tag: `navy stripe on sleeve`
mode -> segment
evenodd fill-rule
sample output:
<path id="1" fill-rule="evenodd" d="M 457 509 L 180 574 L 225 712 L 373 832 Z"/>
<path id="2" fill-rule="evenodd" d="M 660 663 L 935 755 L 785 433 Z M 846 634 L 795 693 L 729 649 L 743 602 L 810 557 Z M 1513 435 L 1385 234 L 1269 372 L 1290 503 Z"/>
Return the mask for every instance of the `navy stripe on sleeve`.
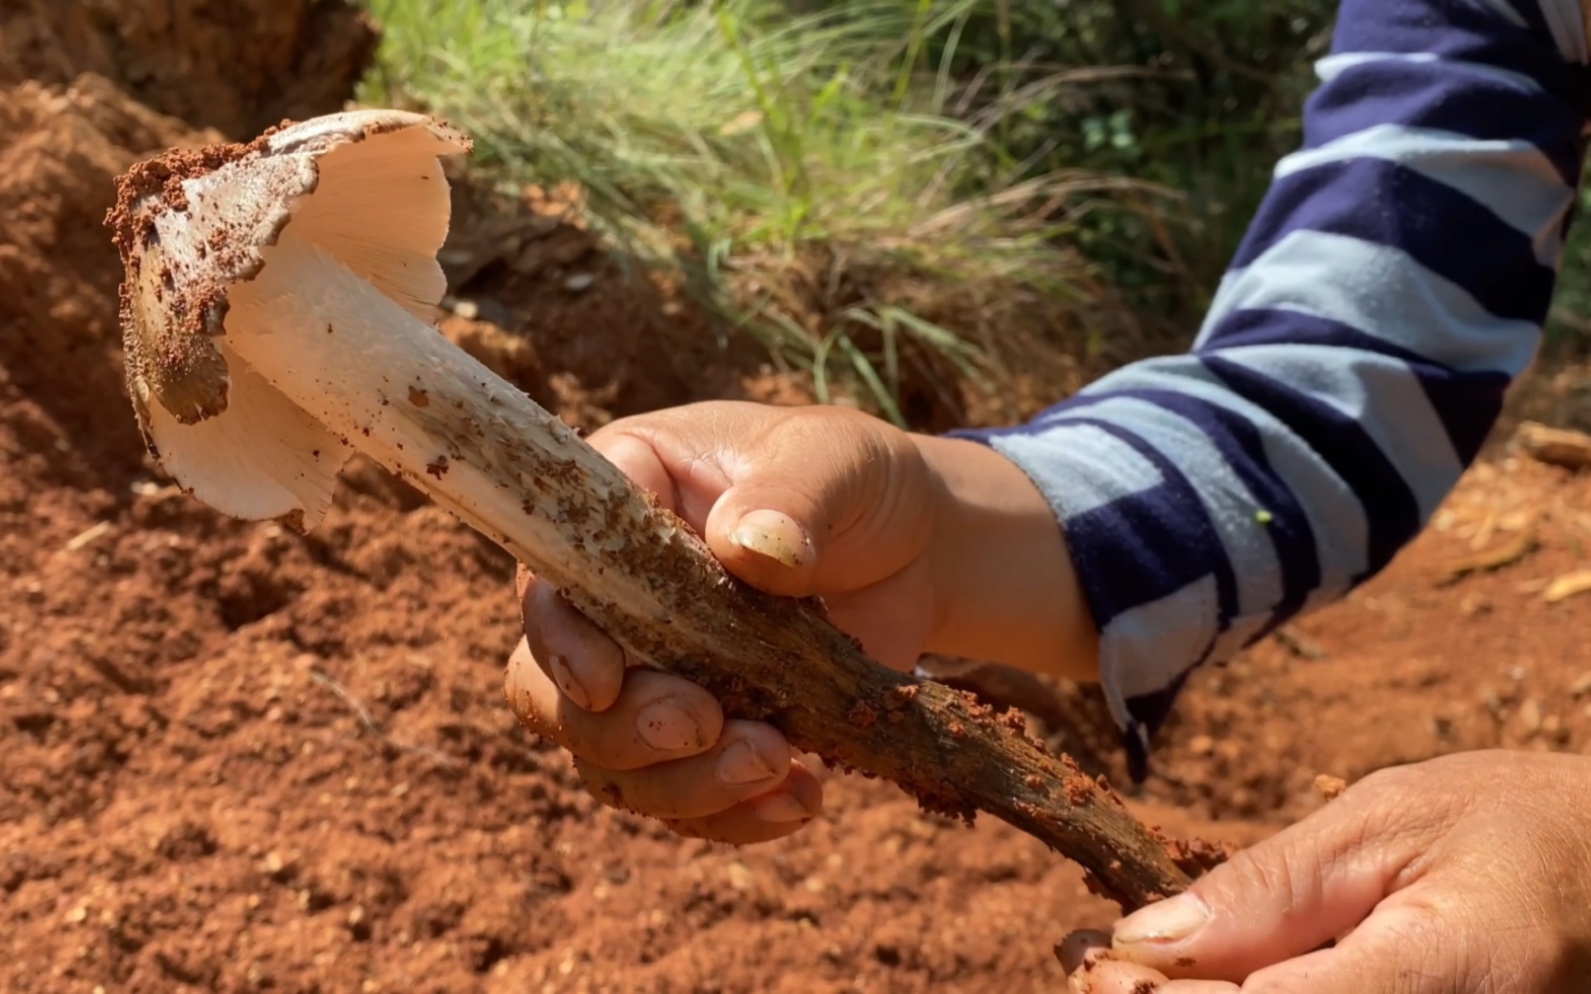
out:
<path id="1" fill-rule="evenodd" d="M 1276 550 L 1283 588 L 1273 612 L 1285 618 L 1302 608 L 1310 593 L 1320 585 L 1322 577 L 1314 533 L 1306 512 L 1291 489 L 1274 473 L 1265 452 L 1262 434 L 1251 420 L 1232 410 L 1188 394 L 1166 389 L 1128 388 L 1082 394 L 1053 410 L 1067 412 L 1069 421 L 1074 413 L 1111 398 L 1129 397 L 1151 403 L 1192 423 L 1210 440 L 1267 517 L 1265 529 Z M 1185 575 L 1184 583 L 1195 578 Z"/>
<path id="2" fill-rule="evenodd" d="M 1288 174 L 1274 183 L 1237 253 L 1232 268 L 1244 268 L 1291 231 L 1306 230 L 1345 235 L 1405 252 L 1431 271 L 1466 289 L 1494 316 L 1537 322 L 1545 321 L 1555 282 L 1555 272 L 1538 261 L 1530 238 L 1463 193 L 1428 176 L 1381 158 L 1359 158 L 1322 165 Z M 1484 252 L 1474 251 L 1477 244 L 1487 246 Z"/>
<path id="3" fill-rule="evenodd" d="M 1382 570 L 1422 526 L 1417 500 L 1396 467 L 1368 433 L 1355 419 L 1323 400 L 1211 352 L 1201 354 L 1202 362 L 1238 395 L 1270 411 L 1329 465 L 1371 513 L 1367 574 L 1352 578 L 1356 584 Z"/>
<path id="4" fill-rule="evenodd" d="M 1476 457 L 1500 414 L 1511 377 L 1497 370 L 1459 371 L 1414 352 L 1331 319 L 1284 309 L 1267 308 L 1236 310 L 1217 322 L 1201 347 L 1200 352 L 1266 345 L 1305 344 L 1328 346 L 1350 351 L 1383 355 L 1407 363 L 1437 413 L 1460 460 L 1467 465 Z"/>
<path id="5" fill-rule="evenodd" d="M 1576 107 L 1504 80 L 1479 77 L 1449 63 L 1383 60 L 1363 63 L 1346 70 L 1311 98 L 1305 123 L 1304 148 L 1318 148 L 1330 142 L 1388 122 L 1461 135 L 1481 141 L 1525 141 L 1537 148 L 1556 170 L 1566 186 L 1579 183 L 1581 154 L 1578 138 L 1582 118 Z"/>
<path id="6" fill-rule="evenodd" d="M 1584 115 L 1591 109 L 1591 75 L 1585 66 L 1571 64 L 1562 57 L 1551 37 L 1509 23 L 1483 5 L 1465 0 L 1369 0 L 1359 3 L 1343 3 L 1335 31 L 1332 53 L 1388 53 L 1433 54 L 1443 59 L 1477 63 L 1529 76 L 1556 98 Z M 1373 14 L 1367 9 L 1369 1 L 1376 5 Z"/>

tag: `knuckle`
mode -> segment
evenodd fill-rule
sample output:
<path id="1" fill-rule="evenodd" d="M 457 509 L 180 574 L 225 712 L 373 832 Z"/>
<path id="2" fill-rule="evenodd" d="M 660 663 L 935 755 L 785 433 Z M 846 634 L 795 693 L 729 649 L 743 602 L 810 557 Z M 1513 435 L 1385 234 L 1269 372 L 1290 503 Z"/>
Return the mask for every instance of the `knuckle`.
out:
<path id="1" fill-rule="evenodd" d="M 556 592 L 545 582 L 532 578 L 521 599 L 522 605 L 522 618 L 527 634 L 533 631 L 540 632 L 557 621 L 555 596 Z"/>
<path id="2" fill-rule="evenodd" d="M 571 719 L 560 701 L 549 702 L 524 695 L 514 708 L 524 727 L 570 753 L 577 761 L 586 760 L 599 762 L 603 760 L 600 737 L 594 734 L 584 721 Z"/>
<path id="3" fill-rule="evenodd" d="M 1246 895 L 1273 895 L 1285 897 L 1292 905 L 1306 898 L 1308 880 L 1313 877 L 1303 865 L 1307 862 L 1307 854 L 1298 846 L 1272 846 L 1239 852 L 1204 878 L 1214 892 L 1206 897 L 1224 903 L 1244 900 Z"/>
<path id="4" fill-rule="evenodd" d="M 551 740 L 563 747 L 564 723 L 558 718 L 553 709 L 547 707 L 528 687 L 511 685 L 507 692 L 509 706 L 523 727 L 530 732 Z"/>

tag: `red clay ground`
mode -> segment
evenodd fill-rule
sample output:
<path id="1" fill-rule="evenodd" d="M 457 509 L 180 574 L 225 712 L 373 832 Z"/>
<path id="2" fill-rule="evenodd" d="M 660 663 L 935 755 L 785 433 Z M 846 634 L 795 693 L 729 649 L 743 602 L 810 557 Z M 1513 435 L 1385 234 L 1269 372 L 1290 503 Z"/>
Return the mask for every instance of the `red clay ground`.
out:
<path id="1" fill-rule="evenodd" d="M 23 992 L 639 992 L 1054 991 L 1052 945 L 1069 927 L 1106 922 L 1111 908 L 1087 896 L 1075 868 L 992 820 L 971 830 L 922 816 L 893 787 L 848 779 L 831 785 L 828 815 L 795 840 L 742 850 L 677 839 L 647 821 L 601 809 L 576 784 L 565 756 L 523 735 L 501 702 L 501 666 L 516 636 L 510 561 L 376 471 L 356 470 L 329 521 L 310 538 L 225 520 L 171 490 L 142 456 L 121 383 L 113 313 L 116 260 L 99 222 L 115 175 L 136 156 L 185 138 L 185 128 L 128 102 L 109 83 L 88 83 L 71 91 L 11 90 L 0 107 L 0 431 L 0 887 L 0 987 Z M 1133 803 L 1168 830 L 1249 842 L 1313 810 L 1317 773 L 1356 778 L 1378 767 L 1473 747 L 1591 750 L 1591 593 L 1550 605 L 1541 594 L 1551 579 L 1591 564 L 1591 477 L 1502 456 L 1473 472 L 1428 532 L 1377 581 L 1224 669 L 1197 678 L 1163 747 L 1157 777 Z M 455 318 L 448 326 L 538 397 L 579 422 L 715 394 L 800 400 L 798 386 L 720 361 L 698 377 L 662 344 L 686 339 L 696 321 L 664 292 L 633 286 L 568 228 L 511 225 L 514 263 L 478 274 L 479 297 L 505 305 L 519 335 Z M 1093 696 L 1058 687 L 1035 710 L 1078 720 L 1055 741 L 1112 772 Z M 1569 372 L 1542 404 L 1560 420 L 1591 416 L 1585 373 Z M 1453 562 L 1516 545 L 1525 552 L 1493 571 L 1446 583 Z M 458 245 L 504 237 L 484 220 L 467 220 Z M 579 273 L 597 277 L 583 293 L 567 288 Z"/>

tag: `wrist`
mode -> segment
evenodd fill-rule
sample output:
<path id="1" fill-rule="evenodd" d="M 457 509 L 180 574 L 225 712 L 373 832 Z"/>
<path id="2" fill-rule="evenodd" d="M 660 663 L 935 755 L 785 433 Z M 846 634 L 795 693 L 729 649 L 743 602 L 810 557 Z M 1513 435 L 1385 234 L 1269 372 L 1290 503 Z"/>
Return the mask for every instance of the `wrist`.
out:
<path id="1" fill-rule="evenodd" d="M 1017 465 L 987 445 L 962 439 L 912 435 L 935 487 L 933 528 L 928 555 L 933 577 L 934 611 L 927 651 L 1016 667 L 1025 670 L 1089 682 L 1098 681 L 1098 636 L 1056 515 L 1036 486 Z"/>

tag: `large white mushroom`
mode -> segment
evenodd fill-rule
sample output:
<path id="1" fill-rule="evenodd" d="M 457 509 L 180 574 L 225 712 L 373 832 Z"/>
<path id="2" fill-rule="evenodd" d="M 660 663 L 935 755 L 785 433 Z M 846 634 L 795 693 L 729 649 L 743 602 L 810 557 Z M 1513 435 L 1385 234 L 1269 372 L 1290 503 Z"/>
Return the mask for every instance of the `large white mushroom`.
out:
<path id="1" fill-rule="evenodd" d="M 1129 908 L 1179 890 L 1188 880 L 1161 841 L 1068 761 L 1052 757 L 985 707 L 939 684 L 921 682 L 873 663 L 810 604 L 766 596 L 732 580 L 696 537 L 555 417 L 447 340 L 432 323 L 445 283 L 435 257 L 448 232 L 450 200 L 440 158 L 470 149 L 463 134 L 420 114 L 367 110 L 331 115 L 269 132 L 250 144 L 168 152 L 121 177 L 118 206 L 108 218 L 124 263 L 122 314 L 130 393 L 145 437 L 165 469 L 191 494 L 226 514 L 247 519 L 283 518 L 307 531 L 325 515 L 341 465 L 357 449 L 407 479 L 565 592 L 573 604 L 641 658 L 707 686 L 735 716 L 771 720 L 797 745 L 832 762 L 893 780 L 934 810 L 969 816 L 981 808 L 1033 834 L 1085 866 L 1105 890 Z"/>
<path id="2" fill-rule="evenodd" d="M 447 340 L 433 325 L 446 282 L 436 258 L 450 227 L 449 185 L 439 159 L 470 150 L 465 136 L 420 114 L 367 109 L 331 115 L 268 133 L 250 144 L 168 155 L 135 168 L 125 180 L 113 220 L 128 276 L 122 301 L 129 385 L 143 434 L 165 469 L 186 491 L 225 514 L 246 519 L 280 518 L 308 531 L 325 516 L 341 468 L 356 449 L 403 476 L 516 555 L 573 584 L 590 568 L 596 534 L 587 529 L 571 542 L 571 517 L 585 518 L 630 487 L 562 422 Z M 549 494 L 546 478 L 564 476 L 578 463 L 597 476 Z M 644 597 L 628 605 L 656 616 L 663 608 Z M 651 524 L 673 534 L 679 522 L 656 517 Z"/>
<path id="3" fill-rule="evenodd" d="M 331 346 L 386 350 L 394 336 L 380 324 L 398 307 L 413 317 L 396 326 L 423 341 L 446 283 L 435 257 L 447 234 L 450 211 L 448 185 L 437 157 L 469 151 L 468 139 L 419 115 L 384 111 L 361 111 L 325 117 L 268 134 L 252 144 L 193 154 L 173 153 L 132 173 L 114 223 L 129 278 L 122 302 L 129 384 L 143 433 L 169 474 L 185 489 L 224 513 L 246 519 L 291 518 L 313 528 L 329 505 L 337 473 L 350 454 L 348 435 L 391 418 L 362 419 L 346 408 L 317 411 L 331 396 L 359 396 L 359 383 L 344 391 L 303 390 L 302 376 L 335 368 L 299 334 L 329 310 L 353 315 L 343 334 L 364 340 Z M 339 375 L 389 375 L 375 358 Z M 364 394 L 386 396 L 396 391 L 385 384 Z"/>

